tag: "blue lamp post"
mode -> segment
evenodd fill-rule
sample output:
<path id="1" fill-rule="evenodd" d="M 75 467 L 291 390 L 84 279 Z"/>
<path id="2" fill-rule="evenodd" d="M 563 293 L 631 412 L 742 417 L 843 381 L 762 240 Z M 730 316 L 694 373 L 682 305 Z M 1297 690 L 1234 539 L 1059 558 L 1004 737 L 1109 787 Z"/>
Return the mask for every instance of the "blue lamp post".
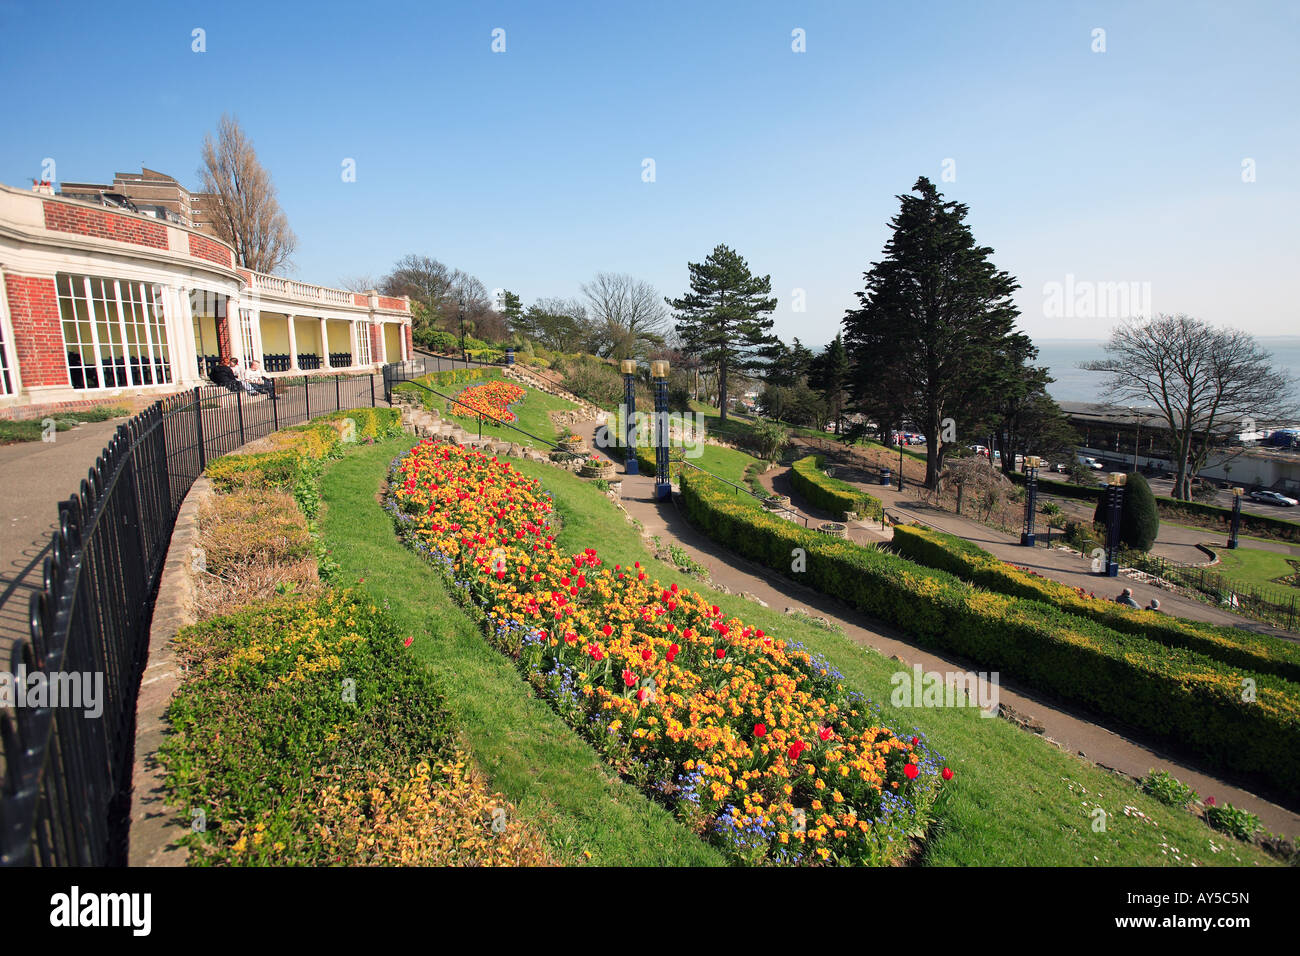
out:
<path id="1" fill-rule="evenodd" d="M 1026 478 L 1026 498 L 1024 522 L 1022 534 L 1021 545 L 1033 547 L 1035 543 L 1035 522 L 1038 468 L 1041 464 L 1041 459 L 1036 456 L 1026 456 L 1023 462 L 1023 467 Z"/>
<path id="2" fill-rule="evenodd" d="M 1115 472 L 1110 475 L 1107 486 L 1108 516 L 1106 559 L 1105 576 L 1118 577 L 1120 545 L 1120 525 L 1126 474 L 1119 472 Z"/>
<path id="3" fill-rule="evenodd" d="M 624 378 L 625 389 L 624 408 L 625 419 L 623 436 L 626 453 L 625 462 L 625 475 L 639 475 L 639 467 L 636 454 L 636 430 L 635 385 L 636 362 L 633 358 L 622 361 L 621 366 Z"/>
<path id="4" fill-rule="evenodd" d="M 659 501 L 671 498 L 671 481 L 669 471 L 668 396 L 668 384 L 667 380 L 669 365 L 668 361 L 659 360 L 651 362 L 655 408 L 656 477 L 655 496 Z"/>

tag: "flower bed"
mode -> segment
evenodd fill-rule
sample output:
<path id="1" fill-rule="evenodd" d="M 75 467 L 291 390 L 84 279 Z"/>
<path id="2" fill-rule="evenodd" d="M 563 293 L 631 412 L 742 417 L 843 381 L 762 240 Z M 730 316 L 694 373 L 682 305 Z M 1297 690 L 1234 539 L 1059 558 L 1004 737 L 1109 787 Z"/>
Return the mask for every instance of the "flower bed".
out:
<path id="1" fill-rule="evenodd" d="M 166 711 L 170 727 L 158 757 L 167 774 L 168 799 L 186 815 L 203 810 L 202 825 L 184 837 L 191 850 L 191 865 L 319 865 L 338 864 L 513 865 L 548 862 L 545 850 L 502 798 L 486 789 L 455 745 L 453 729 L 431 674 L 416 661 L 386 615 L 360 593 L 334 591 L 317 600 L 271 603 L 185 629 L 176 640 L 186 677 Z"/>
<path id="2" fill-rule="evenodd" d="M 899 556 L 828 537 L 736 503 L 715 481 L 695 472 L 683 479 L 681 501 L 684 515 L 712 540 L 905 631 L 923 645 L 958 653 L 990 669 L 999 669 L 1029 685 L 1144 730 L 1209 761 L 1255 777 L 1291 795 L 1300 794 L 1300 686 L 1269 673 L 1246 671 L 1187 648 L 1167 646 L 1145 636 L 1121 632 L 1039 601 L 983 591 L 944 571 L 927 568 Z M 791 555 L 797 547 L 805 550 L 806 566 L 802 572 L 791 572 Z"/>
<path id="3" fill-rule="evenodd" d="M 454 446 L 425 440 L 395 464 L 390 486 L 399 531 L 482 613 L 492 642 L 512 659 L 535 688 L 618 772 L 673 808 L 681 820 L 740 862 L 889 864 L 903 859 L 931 819 L 943 764 L 920 737 L 901 738 L 886 727 L 869 701 L 842 686 L 839 673 L 801 649 L 732 618 L 694 592 L 662 586 L 639 567 L 607 567 L 594 548 L 572 555 L 560 553 L 551 529 L 552 501 L 539 484 L 500 459 Z"/>
<path id="4" fill-rule="evenodd" d="M 1118 631 L 1150 637 L 1165 645 L 1186 647 L 1232 665 L 1281 676 L 1291 681 L 1300 681 L 1300 644 L 1235 628 L 1214 626 L 1145 610 L 1128 609 L 1109 600 L 1089 598 L 1079 590 L 1002 561 L 976 545 L 955 536 L 919 526 L 897 526 L 891 547 L 903 556 L 924 565 L 948 571 L 975 584 L 1002 593 L 1043 601 L 1060 609 L 1095 620 Z"/>
<path id="5" fill-rule="evenodd" d="M 493 420 L 508 423 L 516 421 L 516 416 L 509 410 L 509 406 L 527 395 L 526 389 L 514 383 L 501 380 L 494 380 L 478 385 L 473 385 L 461 391 L 452 404 L 452 413 L 461 416 L 480 413 Z"/>

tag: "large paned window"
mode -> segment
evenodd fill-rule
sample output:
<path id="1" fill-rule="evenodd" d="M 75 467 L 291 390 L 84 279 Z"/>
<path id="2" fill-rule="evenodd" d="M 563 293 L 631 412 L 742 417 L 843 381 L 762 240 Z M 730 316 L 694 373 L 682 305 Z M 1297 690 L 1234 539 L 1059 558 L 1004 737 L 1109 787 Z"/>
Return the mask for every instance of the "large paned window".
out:
<path id="1" fill-rule="evenodd" d="M 119 388 L 171 383 L 172 377 L 161 286 L 141 282 L 59 273 L 56 280 L 67 366 L 72 387 L 80 389 Z"/>

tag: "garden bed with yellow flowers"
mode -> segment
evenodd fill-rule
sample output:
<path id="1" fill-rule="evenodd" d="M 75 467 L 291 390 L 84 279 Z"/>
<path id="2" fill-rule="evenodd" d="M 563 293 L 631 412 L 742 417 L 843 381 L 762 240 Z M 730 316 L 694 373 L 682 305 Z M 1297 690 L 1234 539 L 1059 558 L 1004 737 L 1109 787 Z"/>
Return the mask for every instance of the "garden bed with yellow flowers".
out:
<path id="1" fill-rule="evenodd" d="M 402 538 L 429 561 L 480 616 L 494 645 L 513 660 L 536 691 L 622 775 L 673 809 L 680 820 L 741 863 L 894 865 L 907 859 L 935 815 L 935 803 L 952 772 L 920 737 L 900 737 L 887 727 L 869 700 L 843 686 L 841 677 L 826 661 L 723 612 L 696 593 L 653 580 L 641 567 L 608 566 L 593 547 L 571 555 L 558 548 L 550 520 L 555 506 L 538 481 L 517 471 L 509 461 L 427 439 L 393 464 L 389 503 Z"/>

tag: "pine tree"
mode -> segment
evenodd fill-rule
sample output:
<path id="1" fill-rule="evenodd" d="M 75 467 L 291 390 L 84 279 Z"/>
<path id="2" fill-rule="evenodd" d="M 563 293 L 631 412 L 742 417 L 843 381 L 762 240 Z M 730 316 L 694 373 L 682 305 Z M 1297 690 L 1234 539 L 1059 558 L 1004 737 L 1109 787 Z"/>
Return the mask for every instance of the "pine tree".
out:
<path id="1" fill-rule="evenodd" d="M 1013 277 L 992 265 L 990 248 L 977 246 L 965 218 L 969 209 L 963 204 L 946 201 L 926 177 L 919 178 L 913 187 L 914 195 L 900 195 L 901 210 L 890 222 L 893 230 L 882 259 L 865 272 L 866 289 L 858 294 L 860 306 L 844 318 L 845 339 L 854 357 L 857 373 L 877 379 L 872 399 L 879 407 L 895 406 L 907 420 L 925 433 L 927 444 L 926 487 L 936 488 L 946 449 L 943 433 L 945 420 L 951 418 L 959 432 L 982 417 L 1006 369 L 1008 353 L 1016 348 L 1014 324 L 1018 311 L 1010 298 L 1018 286 Z"/>
<path id="2" fill-rule="evenodd" d="M 834 423 L 836 435 L 841 434 L 841 423 L 851 377 L 851 364 L 841 334 L 837 334 L 835 338 L 811 364 L 808 384 L 821 393 L 828 413 Z"/>
<path id="3" fill-rule="evenodd" d="M 771 332 L 773 321 L 770 316 L 778 301 L 771 294 L 770 276 L 754 276 L 743 258 L 730 248 L 720 243 L 702 263 L 688 263 L 691 291 L 677 299 L 664 299 L 675 312 L 677 334 L 683 339 L 684 350 L 698 355 L 702 363 L 717 369 L 720 419 L 727 419 L 727 377 L 729 371 L 758 371 L 769 363 L 775 347 L 779 342 Z"/>

